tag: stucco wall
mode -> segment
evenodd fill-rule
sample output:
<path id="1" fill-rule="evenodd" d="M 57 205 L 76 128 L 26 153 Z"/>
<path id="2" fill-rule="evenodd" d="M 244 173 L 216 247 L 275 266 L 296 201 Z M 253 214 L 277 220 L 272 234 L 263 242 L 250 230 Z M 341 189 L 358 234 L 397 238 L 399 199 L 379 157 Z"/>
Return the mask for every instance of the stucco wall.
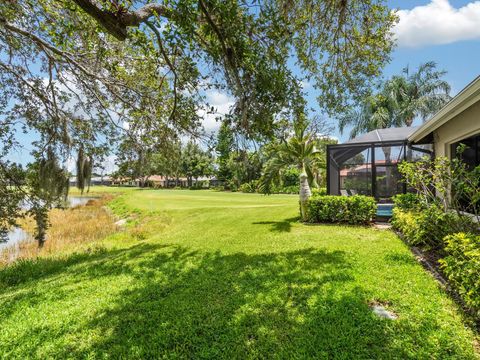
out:
<path id="1" fill-rule="evenodd" d="M 436 156 L 445 156 L 450 157 L 450 145 L 453 143 L 476 134 L 480 134 L 480 102 L 478 102 L 447 122 L 435 131 L 434 132 L 434 140 Z"/>

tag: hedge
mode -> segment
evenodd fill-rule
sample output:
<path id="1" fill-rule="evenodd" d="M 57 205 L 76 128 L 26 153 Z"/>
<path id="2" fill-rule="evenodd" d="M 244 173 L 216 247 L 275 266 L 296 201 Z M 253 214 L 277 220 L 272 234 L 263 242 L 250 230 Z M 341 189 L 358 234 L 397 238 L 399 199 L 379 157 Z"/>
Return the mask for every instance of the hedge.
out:
<path id="1" fill-rule="evenodd" d="M 372 221 L 372 220 L 376 214 L 377 206 L 374 198 L 361 195 L 357 195 L 349 197 L 341 196 L 327 196 L 313 196 L 308 200 L 307 207 L 307 222 L 314 223 L 337 223 L 360 224 L 366 224 Z"/>
<path id="2" fill-rule="evenodd" d="M 430 249 L 441 249 L 444 245 L 443 239 L 447 236 L 462 230 L 467 231 L 474 231 L 477 226 L 469 217 L 464 216 L 460 216 L 454 212 L 448 212 L 446 213 L 435 205 L 431 205 L 421 210 L 411 210 L 407 211 L 395 206 L 393 212 L 391 223 L 394 229 L 402 233 L 407 243 L 414 246 L 418 246 Z"/>
<path id="3" fill-rule="evenodd" d="M 452 233 L 452 230 L 449 225 L 453 220 L 453 214 L 446 214 L 435 206 L 430 206 L 429 208 L 419 211 L 414 210 L 410 211 L 406 211 L 395 207 L 392 214 L 391 223 L 394 229 L 402 233 L 405 239 L 410 245 L 428 248 L 438 248 L 442 247 L 444 237 Z"/>
<path id="4" fill-rule="evenodd" d="M 452 286 L 460 295 L 468 306 L 475 310 L 480 317 L 480 236 L 463 233 L 458 233 L 448 236 L 444 239 L 445 243 L 445 250 L 448 255 L 443 259 L 440 260 L 441 268 Z"/>

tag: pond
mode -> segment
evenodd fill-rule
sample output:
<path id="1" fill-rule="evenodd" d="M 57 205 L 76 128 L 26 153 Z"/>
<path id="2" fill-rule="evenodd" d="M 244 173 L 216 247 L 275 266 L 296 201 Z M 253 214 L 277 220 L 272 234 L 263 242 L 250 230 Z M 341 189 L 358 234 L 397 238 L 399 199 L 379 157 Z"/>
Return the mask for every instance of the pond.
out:
<path id="1" fill-rule="evenodd" d="M 29 233 L 24 230 L 20 228 L 14 228 L 6 234 L 6 236 L 2 239 L 0 236 L 0 251 L 6 248 L 11 247 L 15 247 L 18 251 L 20 243 L 26 241 L 33 241 L 33 237 Z M 97 199 L 97 197 L 88 197 L 70 196 L 67 200 L 67 207 L 71 208 L 79 206 L 83 206 L 87 204 L 91 200 Z"/>

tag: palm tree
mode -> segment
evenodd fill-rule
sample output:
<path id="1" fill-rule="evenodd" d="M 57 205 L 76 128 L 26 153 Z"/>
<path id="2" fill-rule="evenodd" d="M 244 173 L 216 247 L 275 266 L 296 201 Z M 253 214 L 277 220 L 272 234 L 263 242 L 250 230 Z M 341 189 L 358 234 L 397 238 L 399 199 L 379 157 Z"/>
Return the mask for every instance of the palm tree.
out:
<path id="1" fill-rule="evenodd" d="M 397 107 L 395 99 L 391 97 L 385 92 L 381 92 L 377 94 L 369 96 L 361 103 L 359 107 L 348 112 L 339 119 L 339 129 L 342 134 L 347 126 L 352 126 L 350 133 L 350 138 L 356 137 L 360 134 L 378 129 L 381 129 L 400 126 L 403 124 L 396 118 L 396 109 Z"/>
<path id="2" fill-rule="evenodd" d="M 409 67 L 404 68 L 402 74 L 394 76 L 383 84 L 379 92 L 364 99 L 357 108 L 352 110 L 344 115 L 339 119 L 339 127 L 341 134 L 347 126 L 352 126 L 350 137 L 352 138 L 362 133 L 378 129 L 405 126 L 411 126 L 415 118 L 419 116 L 424 120 L 438 111 L 450 100 L 450 84 L 441 78 L 447 73 L 443 71 L 436 71 L 436 62 L 428 62 L 421 65 L 416 72 L 410 73 Z"/>
<path id="3" fill-rule="evenodd" d="M 311 195 L 311 187 L 317 187 L 316 178 L 315 174 L 325 161 L 319 157 L 320 152 L 316 146 L 317 140 L 314 133 L 308 132 L 308 122 L 304 121 L 297 121 L 294 126 L 294 133 L 291 137 L 272 144 L 268 148 L 267 153 L 269 159 L 265 165 L 263 174 L 260 180 L 259 190 L 264 193 L 271 193 L 273 184 L 279 184 L 282 172 L 290 167 L 295 166 L 300 170 L 299 180 L 300 188 L 299 194 L 301 215 L 302 220 L 306 220 L 306 204 L 308 199 Z"/>
<path id="4" fill-rule="evenodd" d="M 410 73 L 409 67 L 404 68 L 402 75 L 392 77 L 386 84 L 385 91 L 392 100 L 396 103 L 395 117 L 397 118 L 396 122 L 400 122 L 406 126 L 411 126 L 415 118 L 419 116 L 424 121 L 430 116 L 434 114 L 442 108 L 451 98 L 449 94 L 451 89 L 449 83 L 443 79 L 447 71 L 436 71 L 436 62 L 428 62 L 421 65 L 416 72 Z"/>

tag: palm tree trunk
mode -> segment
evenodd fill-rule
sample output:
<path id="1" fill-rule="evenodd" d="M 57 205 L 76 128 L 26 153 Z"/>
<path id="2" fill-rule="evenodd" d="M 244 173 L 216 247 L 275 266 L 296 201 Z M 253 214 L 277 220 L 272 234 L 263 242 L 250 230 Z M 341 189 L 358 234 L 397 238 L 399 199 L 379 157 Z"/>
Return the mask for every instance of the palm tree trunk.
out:
<path id="1" fill-rule="evenodd" d="M 306 170 L 303 170 L 299 177 L 300 183 L 300 189 L 299 193 L 300 203 L 300 209 L 302 221 L 306 221 L 307 219 L 307 203 L 310 196 L 311 196 L 311 192 L 310 187 L 308 181 L 308 177 L 305 171 Z"/>

